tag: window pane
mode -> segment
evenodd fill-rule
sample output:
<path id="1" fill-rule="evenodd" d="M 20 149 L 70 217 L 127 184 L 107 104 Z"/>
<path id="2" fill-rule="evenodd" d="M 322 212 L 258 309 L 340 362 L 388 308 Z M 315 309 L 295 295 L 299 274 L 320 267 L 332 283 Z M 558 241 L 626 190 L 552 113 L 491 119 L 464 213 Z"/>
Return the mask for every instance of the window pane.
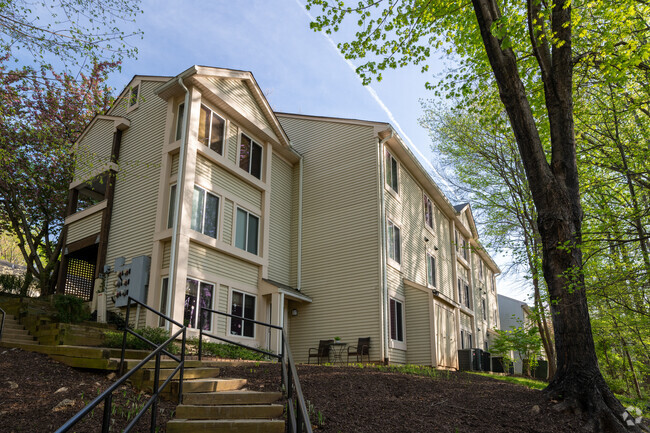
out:
<path id="1" fill-rule="evenodd" d="M 395 240 L 395 260 L 399 263 L 401 263 L 401 245 L 400 230 L 399 228 L 395 226 L 394 228 Z"/>
<path id="2" fill-rule="evenodd" d="M 241 136 L 240 151 L 240 162 L 239 164 L 242 169 L 249 172 L 250 162 L 250 155 L 251 139 L 246 136 L 242 134 Z"/>
<path id="3" fill-rule="evenodd" d="M 396 304 L 395 300 L 391 299 L 390 300 L 390 335 L 391 339 L 395 340 L 397 336 L 396 321 L 396 309 L 395 304 Z"/>
<path id="4" fill-rule="evenodd" d="M 170 191 L 169 203 L 168 218 L 168 222 L 167 227 L 172 229 L 173 225 L 176 205 L 176 184 L 175 184 L 171 186 Z"/>
<path id="5" fill-rule="evenodd" d="M 392 158 L 389 152 L 387 151 L 386 150 L 385 161 L 386 181 L 387 184 L 392 187 L 392 179 L 391 162 Z"/>
<path id="6" fill-rule="evenodd" d="M 245 297 L 244 314 L 245 318 L 255 320 L 255 297 L 246 295 Z M 244 322 L 244 330 L 243 335 L 249 337 L 254 337 L 254 323 L 250 322 Z"/>
<path id="7" fill-rule="evenodd" d="M 395 248 L 394 231 L 394 227 L 392 223 L 389 223 L 388 228 L 388 247 L 389 257 L 394 260 L 395 260 Z"/>
<path id="8" fill-rule="evenodd" d="M 247 212 L 237 208 L 236 231 L 235 247 L 246 250 L 247 219 Z"/>
<path id="9" fill-rule="evenodd" d="M 202 224 L 204 205 L 204 192 L 202 189 L 195 186 L 193 193 L 193 205 L 192 207 L 191 230 L 202 231 Z"/>
<path id="10" fill-rule="evenodd" d="M 163 278 L 161 288 L 161 295 L 160 310 L 159 310 L 162 314 L 167 315 L 167 304 L 169 285 L 169 278 Z M 165 326 L 165 320 L 161 316 L 159 319 L 159 326 Z"/>
<path id="11" fill-rule="evenodd" d="M 255 216 L 249 214 L 248 225 L 247 251 L 253 254 L 258 254 L 258 234 L 259 218 Z"/>
<path id="12" fill-rule="evenodd" d="M 399 192 L 398 189 L 398 172 L 397 161 L 393 158 L 391 156 L 391 186 L 395 192 Z"/>
<path id="13" fill-rule="evenodd" d="M 188 279 L 187 278 L 185 295 L 184 314 L 184 324 L 189 327 L 195 328 L 197 299 L 198 291 L 198 280 Z"/>
<path id="14" fill-rule="evenodd" d="M 129 106 L 130 107 L 135 105 L 138 101 L 139 85 L 135 85 L 137 86 L 132 87 L 130 95 Z"/>
<path id="15" fill-rule="evenodd" d="M 231 314 L 242 318 L 243 310 L 243 293 L 233 291 L 232 294 Z M 231 318 L 231 328 L 230 332 L 234 335 L 242 335 L 242 319 Z"/>
<path id="16" fill-rule="evenodd" d="M 202 105 L 200 111 L 199 120 L 198 141 L 207 146 L 208 145 L 210 129 L 210 116 L 211 112 L 206 106 Z"/>
<path id="17" fill-rule="evenodd" d="M 225 124 L 225 121 L 217 115 L 213 113 L 212 118 L 211 134 L 210 143 L 210 148 L 216 152 L 222 155 L 223 153 L 223 140 Z"/>
<path id="18" fill-rule="evenodd" d="M 262 156 L 262 147 L 256 143 L 252 143 L 251 156 L 251 166 L 250 173 L 257 178 L 261 180 Z"/>
<path id="19" fill-rule="evenodd" d="M 219 205 L 219 199 L 217 196 L 207 193 L 206 196 L 205 217 L 204 220 L 203 233 L 214 238 L 218 237 L 217 236 L 218 223 Z"/>
<path id="20" fill-rule="evenodd" d="M 400 341 L 404 341 L 403 332 L 403 320 L 402 303 L 400 302 L 396 302 L 396 320 L 397 336 L 397 340 Z"/>
<path id="21" fill-rule="evenodd" d="M 200 302 L 200 307 L 212 309 L 212 304 L 214 288 L 214 285 L 205 283 L 201 283 Z M 211 329 L 211 323 L 212 313 L 205 311 L 201 311 L 202 321 L 202 329 L 208 331 Z"/>
<path id="22" fill-rule="evenodd" d="M 184 103 L 181 103 L 178 107 L 176 133 L 175 139 L 179 141 L 182 137 L 182 126 L 184 114 Z"/>

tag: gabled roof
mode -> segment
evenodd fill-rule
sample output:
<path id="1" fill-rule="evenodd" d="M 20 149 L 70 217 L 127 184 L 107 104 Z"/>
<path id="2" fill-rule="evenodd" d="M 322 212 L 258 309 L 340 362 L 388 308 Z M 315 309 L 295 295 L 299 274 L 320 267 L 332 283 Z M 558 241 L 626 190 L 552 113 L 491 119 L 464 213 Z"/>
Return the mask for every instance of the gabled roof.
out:
<path id="1" fill-rule="evenodd" d="M 465 208 L 469 206 L 469 202 L 465 203 L 456 205 L 453 206 L 457 213 L 461 213 Z"/>
<path id="2" fill-rule="evenodd" d="M 116 98 L 115 101 L 110 108 L 107 113 L 107 115 L 111 115 L 114 110 L 118 107 L 120 102 L 126 98 L 130 97 L 130 93 L 133 83 L 138 80 L 144 81 L 166 82 L 173 77 L 165 76 L 160 76 L 138 75 L 134 75 L 133 77 Z"/>
<path id="3" fill-rule="evenodd" d="M 464 203 L 453 206 L 456 212 L 458 219 L 462 221 L 460 217 L 465 213 L 467 220 L 469 224 L 469 227 L 466 227 L 470 232 L 472 238 L 478 238 L 478 232 L 476 227 L 475 222 L 471 208 L 470 203 Z"/>
<path id="4" fill-rule="evenodd" d="M 257 119 L 253 116 L 244 116 L 238 121 L 249 122 L 261 130 L 265 130 L 263 122 L 268 124 L 273 134 L 267 134 L 269 138 L 275 140 L 285 147 L 290 149 L 290 141 L 277 118 L 269 103 L 255 79 L 252 72 L 221 68 L 194 65 L 175 77 L 170 79 L 155 91 L 161 98 L 166 99 L 183 91 L 178 79 L 186 80 L 192 84 L 209 91 L 213 94 L 217 92 L 212 79 L 229 79 L 243 82 L 260 109 L 263 119 Z M 234 101 L 230 99 L 228 95 L 223 93 L 216 95 L 228 105 L 234 105 Z"/>

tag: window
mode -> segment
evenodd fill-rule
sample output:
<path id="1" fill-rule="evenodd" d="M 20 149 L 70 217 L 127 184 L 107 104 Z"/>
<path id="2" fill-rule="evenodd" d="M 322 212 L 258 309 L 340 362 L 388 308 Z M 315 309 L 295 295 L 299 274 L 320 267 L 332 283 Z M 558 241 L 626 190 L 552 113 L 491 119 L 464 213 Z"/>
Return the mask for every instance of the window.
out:
<path id="1" fill-rule="evenodd" d="M 454 232 L 455 242 L 455 249 L 458 254 L 459 251 L 459 246 L 460 248 L 459 241 L 459 236 L 458 231 L 456 231 Z"/>
<path id="2" fill-rule="evenodd" d="M 225 127 L 225 120 L 204 105 L 201 105 L 199 124 L 198 139 L 200 142 L 221 155 L 223 155 L 223 150 Z"/>
<path id="3" fill-rule="evenodd" d="M 396 159 L 386 150 L 386 182 L 389 186 L 395 193 L 399 193 L 398 180 L 399 173 L 398 172 L 398 164 Z"/>
<path id="4" fill-rule="evenodd" d="M 389 258 L 393 260 L 398 263 L 401 263 L 401 247 L 400 228 L 393 223 L 393 222 L 389 220 L 387 229 L 388 231 L 388 252 Z"/>
<path id="5" fill-rule="evenodd" d="M 486 301 L 483 297 L 482 302 L 482 311 L 483 319 L 486 320 L 487 320 L 487 312 L 486 305 Z"/>
<path id="6" fill-rule="evenodd" d="M 467 261 L 469 260 L 469 249 L 467 239 L 466 241 L 463 237 L 462 242 L 462 254 L 463 258 Z"/>
<path id="7" fill-rule="evenodd" d="M 465 331 L 463 330 L 461 330 L 461 349 L 465 349 Z"/>
<path id="8" fill-rule="evenodd" d="M 170 186 L 169 203 L 167 227 L 168 229 L 173 227 L 175 212 L 176 214 L 176 194 L 177 186 L 178 185 L 174 184 Z"/>
<path id="9" fill-rule="evenodd" d="M 240 318 L 231 318 L 230 334 L 235 335 L 254 338 L 255 325 L 251 322 L 242 319 L 248 319 L 255 320 L 256 300 L 254 296 L 233 290 L 231 300 L 231 314 Z"/>
<path id="10" fill-rule="evenodd" d="M 129 108 L 134 106 L 138 103 L 139 91 L 139 85 L 136 85 L 131 88 L 130 92 L 129 101 Z"/>
<path id="11" fill-rule="evenodd" d="M 202 323 L 202 329 L 209 331 L 211 328 L 211 321 L 212 313 L 203 310 L 200 317 L 197 311 L 203 308 L 213 309 L 214 289 L 214 285 L 195 279 L 188 278 L 186 282 L 186 286 L 184 308 L 184 324 L 191 328 L 198 328 Z"/>
<path id="12" fill-rule="evenodd" d="M 239 160 L 240 169 L 241 168 L 257 178 L 261 180 L 262 154 L 262 147 L 246 135 L 242 134 L 241 137 Z"/>
<path id="13" fill-rule="evenodd" d="M 466 332 L 467 338 L 467 346 L 468 348 L 472 348 L 473 344 L 472 338 L 472 334 L 470 332 Z"/>
<path id="14" fill-rule="evenodd" d="M 180 140 L 182 136 L 182 130 L 184 114 L 184 103 L 180 103 L 178 107 L 177 118 L 176 127 L 175 140 Z"/>
<path id="15" fill-rule="evenodd" d="M 391 339 L 397 341 L 402 342 L 404 341 L 403 322 L 403 303 L 392 298 L 390 300 L 390 335 Z"/>
<path id="16" fill-rule="evenodd" d="M 459 277 L 457 281 L 458 289 L 458 302 L 462 304 L 463 294 L 463 282 Z"/>
<path id="17" fill-rule="evenodd" d="M 471 308 L 470 305 L 470 292 L 468 283 L 465 283 L 464 287 L 465 293 L 465 304 L 467 308 Z"/>
<path id="18" fill-rule="evenodd" d="M 479 278 L 482 279 L 483 279 L 483 261 L 479 259 Z"/>
<path id="19" fill-rule="evenodd" d="M 472 348 L 473 343 L 472 340 L 472 335 L 469 331 L 465 330 L 461 330 L 461 349 Z"/>
<path id="20" fill-rule="evenodd" d="M 427 263 L 428 267 L 427 280 L 429 286 L 436 287 L 436 262 L 435 257 L 427 253 Z"/>
<path id="21" fill-rule="evenodd" d="M 256 255 L 258 254 L 259 221 L 259 217 L 256 216 L 240 208 L 237 208 L 236 233 L 235 246 Z"/>
<path id="22" fill-rule="evenodd" d="M 424 199 L 425 219 L 425 224 L 429 227 L 433 229 L 434 228 L 433 217 L 433 206 L 431 200 L 427 197 L 429 196 L 424 195 Z"/>
<path id="23" fill-rule="evenodd" d="M 489 349 L 489 345 L 487 341 L 485 341 L 484 344 L 484 350 L 487 352 Z"/>
<path id="24" fill-rule="evenodd" d="M 217 239 L 219 207 L 219 197 L 210 193 L 195 185 L 193 196 L 193 203 L 191 223 L 191 229 L 202 233 Z"/>
<path id="25" fill-rule="evenodd" d="M 164 315 L 168 315 L 167 307 L 169 292 L 169 277 L 163 277 L 161 284 L 161 294 L 160 307 L 159 311 Z M 160 316 L 159 321 L 159 327 L 162 327 L 166 325 L 166 320 Z"/>

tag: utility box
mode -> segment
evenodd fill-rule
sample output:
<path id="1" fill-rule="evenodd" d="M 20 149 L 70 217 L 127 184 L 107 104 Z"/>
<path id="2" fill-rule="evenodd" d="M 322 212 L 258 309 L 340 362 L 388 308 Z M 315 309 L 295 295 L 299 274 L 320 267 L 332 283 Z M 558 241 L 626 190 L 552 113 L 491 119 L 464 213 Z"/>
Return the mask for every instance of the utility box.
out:
<path id="1" fill-rule="evenodd" d="M 120 257 L 116 258 L 114 271 L 117 276 L 115 283 L 116 292 L 115 299 L 115 307 L 123 307 L 127 306 L 127 300 L 129 296 L 139 302 L 146 303 L 147 293 L 149 280 L 150 260 L 149 256 L 139 256 L 132 259 L 131 264 L 127 265 L 124 257 Z"/>
<path id="2" fill-rule="evenodd" d="M 478 362 L 479 356 L 477 352 L 480 349 L 460 349 L 458 351 L 459 371 L 473 371 L 480 370 L 480 366 Z"/>

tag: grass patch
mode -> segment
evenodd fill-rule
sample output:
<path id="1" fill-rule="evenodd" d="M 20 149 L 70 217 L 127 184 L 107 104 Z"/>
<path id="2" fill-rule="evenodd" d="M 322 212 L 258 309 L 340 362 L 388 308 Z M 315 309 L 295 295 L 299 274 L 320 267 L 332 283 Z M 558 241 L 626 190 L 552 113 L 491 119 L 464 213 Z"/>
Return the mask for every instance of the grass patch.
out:
<path id="1" fill-rule="evenodd" d="M 202 346 L 202 355 L 213 356 L 217 358 L 228 359 L 252 360 L 259 361 L 268 360 L 269 358 L 265 355 L 261 353 L 231 344 L 226 344 L 203 341 Z M 191 352 L 198 352 L 198 338 L 192 338 L 187 341 L 188 348 L 192 346 Z"/>
<path id="2" fill-rule="evenodd" d="M 548 384 L 547 382 L 535 379 L 523 377 L 513 376 L 504 376 L 494 375 L 486 373 L 474 372 L 466 372 L 468 373 L 482 376 L 515 384 L 525 386 L 532 389 L 543 390 Z"/>
<path id="3" fill-rule="evenodd" d="M 428 366 L 414 365 L 409 364 L 403 365 L 386 365 L 364 364 L 350 364 L 352 367 L 372 369 L 385 372 L 413 375 L 434 378 L 449 378 L 451 374 L 449 370 L 439 370 Z"/>

